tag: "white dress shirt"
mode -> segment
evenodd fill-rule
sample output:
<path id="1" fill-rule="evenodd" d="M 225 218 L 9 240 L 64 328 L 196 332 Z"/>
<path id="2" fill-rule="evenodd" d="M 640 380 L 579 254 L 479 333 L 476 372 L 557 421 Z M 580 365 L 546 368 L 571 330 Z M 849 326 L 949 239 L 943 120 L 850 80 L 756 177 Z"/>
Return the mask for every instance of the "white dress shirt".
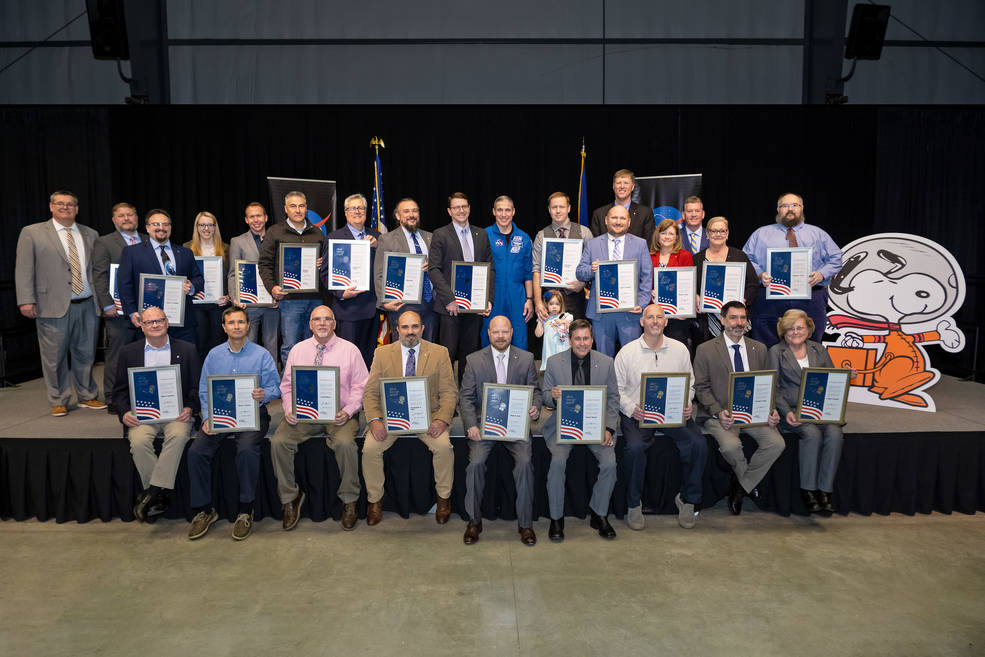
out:
<path id="1" fill-rule="evenodd" d="M 750 371 L 750 363 L 744 338 L 743 336 L 737 343 L 730 340 L 728 336 L 723 331 L 722 336 L 724 338 L 727 349 L 729 364 L 732 370 L 735 371 L 734 362 L 734 352 L 733 345 L 738 344 L 740 348 L 739 350 L 744 366 L 744 371 Z"/>

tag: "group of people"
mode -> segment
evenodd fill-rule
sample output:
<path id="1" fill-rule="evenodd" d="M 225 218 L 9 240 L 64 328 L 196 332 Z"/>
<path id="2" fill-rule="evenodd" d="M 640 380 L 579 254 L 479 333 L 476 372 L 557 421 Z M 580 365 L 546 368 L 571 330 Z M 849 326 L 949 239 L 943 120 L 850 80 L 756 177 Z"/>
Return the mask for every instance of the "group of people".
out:
<path id="1" fill-rule="evenodd" d="M 629 527 L 644 528 L 641 500 L 647 448 L 657 430 L 640 428 L 639 381 L 643 372 L 693 373 L 685 426 L 661 429 L 678 447 L 685 477 L 676 501 L 680 526 L 694 527 L 708 449 L 702 431 L 713 436 L 732 471 L 728 508 L 738 515 L 744 496 L 758 496 L 758 485 L 785 446 L 777 426 L 800 435 L 802 493 L 809 511 L 832 511 L 831 494 L 842 442 L 840 426 L 797 423 L 794 412 L 802 367 L 832 366 L 821 342 L 828 282 L 841 267 L 841 251 L 821 228 L 804 223 L 804 199 L 792 193 L 778 198 L 775 222 L 755 231 L 741 251 L 728 245 L 728 220 L 718 216 L 705 223 L 701 198 L 686 199 L 682 225 L 667 219 L 656 226 L 651 209 L 630 201 L 636 183 L 631 171 L 619 170 L 613 177 L 614 202 L 594 211 L 590 228 L 571 222 L 569 196 L 557 191 L 548 198 L 549 224 L 533 238 L 512 223 L 516 206 L 507 195 L 494 200 L 492 225 L 482 230 L 470 224 L 469 197 L 458 191 L 447 198 L 450 221 L 432 233 L 421 229 L 420 206 L 410 197 L 395 206 L 396 228 L 383 233 L 367 225 L 367 201 L 358 193 L 344 199 L 345 225 L 327 235 L 308 221 L 305 195 L 295 191 L 285 195 L 284 220 L 269 226 L 262 204 L 249 203 L 243 218 L 249 229 L 226 246 L 211 212 L 197 214 L 194 237 L 184 247 L 171 243 L 171 217 L 161 208 L 145 213 L 146 234 L 137 230 L 137 210 L 127 202 L 113 206 L 114 231 L 102 237 L 77 222 L 78 197 L 63 190 L 50 195 L 51 220 L 24 227 L 17 246 L 16 287 L 20 313 L 37 321 L 43 373 L 53 416 L 65 416 L 73 388 L 81 408 L 104 409 L 91 373 L 100 314 L 105 318 L 108 342 L 104 383 L 107 401 L 125 426 L 143 486 L 133 512 L 138 519 L 152 518 L 166 511 L 180 458 L 187 440 L 194 515 L 189 538 L 202 537 L 218 517 L 211 503 L 211 459 L 222 438 L 236 439 L 240 497 L 233 538 L 250 536 L 261 442 L 271 421 L 264 408 L 257 431 L 213 435 L 209 429 L 205 381 L 209 374 L 258 373 L 253 398 L 262 405 L 280 396 L 286 413 L 270 440 L 286 530 L 296 526 L 305 497 L 293 478 L 294 455 L 300 442 L 324 433 L 341 472 L 342 528 L 352 529 L 357 521 L 359 412 L 364 411 L 367 428 L 361 457 L 368 502 L 367 525 L 380 523 L 383 488 L 382 454 L 395 440 L 382 423 L 379 378 L 429 376 L 432 425 L 419 437 L 433 453 L 438 523 L 448 521 L 454 462 L 448 430 L 457 408 L 471 442 L 466 487 L 467 545 L 479 539 L 485 461 L 493 445 L 478 434 L 482 384 L 489 382 L 535 386 L 530 419 L 553 407 L 561 385 L 606 385 L 605 441 L 590 447 L 600 465 L 591 500 L 591 524 L 605 539 L 616 536 L 606 517 L 616 474 L 614 447 L 617 434 L 625 441 Z M 284 290 L 276 276 L 279 244 L 309 243 L 327 248 L 329 239 L 369 240 L 373 272 L 370 289 L 303 293 Z M 653 268 L 696 265 L 708 260 L 746 262 L 745 299 L 726 303 L 719 314 L 700 314 L 697 319 L 669 318 L 653 300 Z M 180 364 L 184 409 L 178 420 L 162 425 L 140 424 L 129 405 L 128 367 Z M 747 461 L 727 408 L 730 371 L 777 370 L 776 407 L 766 427 L 742 428 L 759 446 Z M 291 411 L 291 367 L 298 365 L 333 365 L 341 368 L 339 414 L 328 426 L 299 423 Z M 259 277 L 275 302 L 274 307 L 241 306 L 228 294 L 209 304 L 191 303 L 205 285 L 194 256 L 223 256 L 233 291 L 236 260 L 257 261 Z M 813 249 L 812 298 L 805 301 L 767 299 L 767 248 L 805 245 Z M 597 313 L 593 280 L 600 261 L 638 261 L 637 306 L 622 312 Z M 422 303 L 408 304 L 385 298 L 383 281 L 383 252 L 424 254 Z M 138 308 L 137 293 L 141 273 L 184 275 L 185 326 L 171 326 L 160 307 Z M 583 251 L 574 279 L 558 289 L 541 286 L 541 245 L 544 238 L 582 239 Z M 490 263 L 489 305 L 480 313 L 460 313 L 450 278 L 454 261 Z M 553 413 L 542 429 L 552 460 L 548 475 L 551 540 L 564 540 L 564 467 L 571 445 L 557 443 Z M 528 441 L 507 444 L 513 457 L 520 539 L 533 545 L 531 448 Z M 544 343 L 539 375 L 527 343 L 527 323 L 535 318 Z M 380 313 L 392 327 L 393 343 L 376 348 Z M 327 289 L 327 256 L 315 262 Z M 117 300 L 109 284 L 110 265 L 116 265 Z M 163 451 L 155 457 L 153 440 L 163 433 Z"/>

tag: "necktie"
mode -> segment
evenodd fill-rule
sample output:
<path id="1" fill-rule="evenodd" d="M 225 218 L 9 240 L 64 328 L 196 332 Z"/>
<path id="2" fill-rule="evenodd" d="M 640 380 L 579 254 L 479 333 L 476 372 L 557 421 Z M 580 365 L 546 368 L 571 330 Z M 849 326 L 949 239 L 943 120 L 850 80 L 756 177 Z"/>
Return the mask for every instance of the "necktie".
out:
<path id="1" fill-rule="evenodd" d="M 692 253 L 697 253 L 698 249 L 699 242 L 696 233 L 689 232 L 689 239 Z"/>
<path id="2" fill-rule="evenodd" d="M 161 259 L 164 269 L 166 275 L 174 275 L 175 271 L 171 263 L 171 260 L 164 245 L 161 245 L 160 248 Z"/>
<path id="3" fill-rule="evenodd" d="M 472 262 L 474 261 L 474 255 L 468 239 L 469 235 L 467 229 L 463 227 L 460 231 L 463 250 L 463 256 L 465 261 Z"/>
<path id="4" fill-rule="evenodd" d="M 497 384 L 506 384 L 507 372 L 505 361 L 505 354 L 497 354 Z"/>
<path id="5" fill-rule="evenodd" d="M 316 349 L 316 353 L 314 363 L 315 366 L 321 366 L 323 362 L 323 358 L 325 349 L 325 345 L 321 344 L 317 344 Z"/>
<path id="6" fill-rule="evenodd" d="M 564 239 L 565 237 L 566 229 L 563 227 L 557 228 L 557 232 L 558 238 Z"/>
<path id="7" fill-rule="evenodd" d="M 405 368 L 405 377 L 411 377 L 416 376 L 416 364 L 415 351 L 412 347 L 408 352 L 408 355 Z"/>
<path id="8" fill-rule="evenodd" d="M 721 334 L 723 326 L 718 316 L 713 313 L 709 313 L 706 315 L 707 319 L 707 326 L 712 337 L 716 337 Z"/>
<path id="9" fill-rule="evenodd" d="M 786 233 L 786 237 L 789 247 L 798 247 L 798 243 L 796 235 L 794 232 L 792 227 L 789 227 Z"/>
<path id="10" fill-rule="evenodd" d="M 741 372 L 745 371 L 740 350 L 740 345 L 731 345 L 731 347 L 734 351 L 733 359 L 734 363 L 734 372 Z"/>
<path id="11" fill-rule="evenodd" d="M 358 238 L 359 240 L 363 240 L 365 237 L 365 232 L 361 231 L 358 234 Z"/>
<path id="12" fill-rule="evenodd" d="M 433 288 L 428 275 L 424 275 L 423 279 L 422 296 L 424 302 L 430 302 L 433 298 Z M 423 254 L 423 252 L 416 232 L 411 233 L 411 234 L 415 249 L 417 254 Z"/>
<path id="13" fill-rule="evenodd" d="M 72 293 L 77 296 L 82 293 L 84 286 L 82 281 L 80 260 L 76 244 L 70 229 L 66 229 L 65 232 L 67 238 L 68 254 L 72 277 L 71 285 Z"/>
<path id="14" fill-rule="evenodd" d="M 612 253 L 612 259 L 617 260 L 621 259 L 622 254 L 621 249 L 621 239 L 613 240 Z"/>
<path id="15" fill-rule="evenodd" d="M 585 359 L 578 360 L 578 365 L 576 369 L 574 378 L 573 385 L 585 385 L 585 377 L 584 373 Z"/>

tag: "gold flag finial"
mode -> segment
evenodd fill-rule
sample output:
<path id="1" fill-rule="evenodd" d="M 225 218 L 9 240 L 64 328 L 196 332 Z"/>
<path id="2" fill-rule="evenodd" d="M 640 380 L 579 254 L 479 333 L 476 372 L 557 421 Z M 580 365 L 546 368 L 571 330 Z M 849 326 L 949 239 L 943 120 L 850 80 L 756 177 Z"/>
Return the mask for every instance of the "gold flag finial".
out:
<path id="1" fill-rule="evenodd" d="M 585 145 L 585 139 L 583 135 L 582 139 L 581 154 L 583 158 L 586 154 Z"/>
<path id="2" fill-rule="evenodd" d="M 375 136 L 370 140 L 370 146 L 375 148 L 378 151 L 379 148 L 385 148 L 385 144 L 384 144 L 383 140 Z"/>

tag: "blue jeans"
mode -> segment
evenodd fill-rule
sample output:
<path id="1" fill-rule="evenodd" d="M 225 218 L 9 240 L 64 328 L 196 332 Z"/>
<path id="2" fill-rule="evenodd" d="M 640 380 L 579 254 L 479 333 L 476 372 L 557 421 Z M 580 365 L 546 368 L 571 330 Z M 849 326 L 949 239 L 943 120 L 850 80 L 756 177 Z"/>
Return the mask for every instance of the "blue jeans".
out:
<path id="1" fill-rule="evenodd" d="M 284 299 L 278 303 L 280 314 L 280 325 L 282 341 L 280 352 L 282 364 L 286 363 L 291 348 L 297 343 L 312 336 L 309 324 L 311 312 L 322 303 L 316 299 L 300 299 L 296 300 Z"/>
<path id="2" fill-rule="evenodd" d="M 232 438 L 236 440 L 237 451 L 235 459 L 239 488 L 239 503 L 252 503 L 255 499 L 261 456 L 260 444 L 269 429 L 270 417 L 265 407 L 261 405 L 259 414 L 260 430 L 207 435 L 200 430 L 196 433 L 188 452 L 188 466 L 192 509 L 207 508 L 212 505 L 212 459 L 224 439 Z"/>
<path id="3" fill-rule="evenodd" d="M 662 433 L 674 441 L 678 449 L 683 472 L 681 495 L 683 501 L 694 504 L 700 504 L 702 500 L 702 480 L 707 458 L 707 441 L 694 422 L 689 420 L 685 426 L 659 429 Z M 620 414 L 624 443 L 624 465 L 627 475 L 627 507 L 632 508 L 640 506 L 647 461 L 646 450 L 654 441 L 656 429 L 650 428 L 641 429 L 635 419 Z"/>

